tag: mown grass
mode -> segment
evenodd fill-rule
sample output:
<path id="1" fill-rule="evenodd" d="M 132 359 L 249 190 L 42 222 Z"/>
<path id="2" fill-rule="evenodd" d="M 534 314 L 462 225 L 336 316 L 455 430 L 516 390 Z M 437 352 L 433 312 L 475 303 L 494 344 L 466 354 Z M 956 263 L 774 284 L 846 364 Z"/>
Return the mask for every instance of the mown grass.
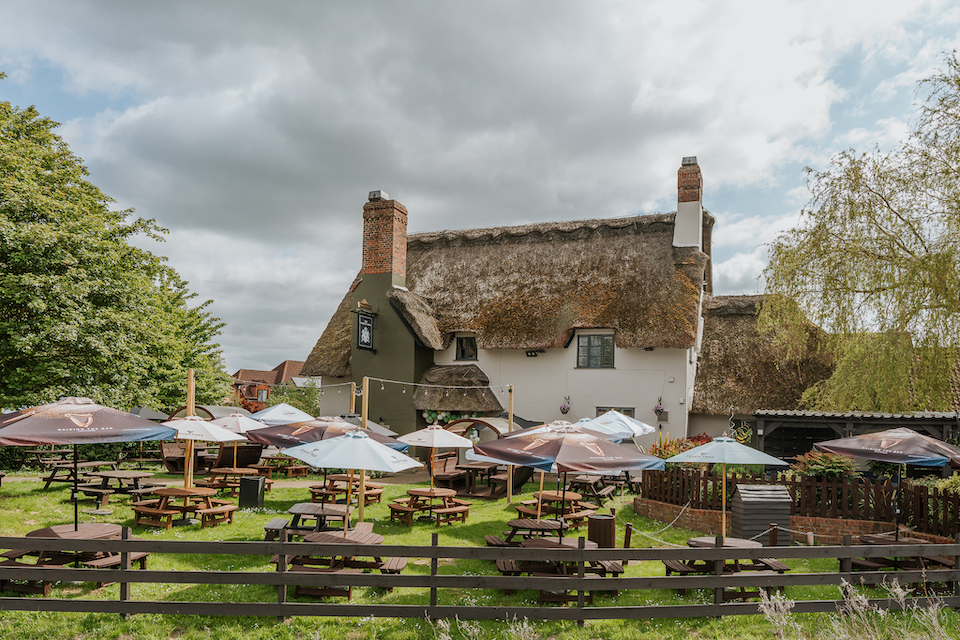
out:
<path id="1" fill-rule="evenodd" d="M 590 621 L 582 627 L 570 622 L 538 622 L 523 626 L 515 622 L 453 622 L 448 632 L 424 620 L 413 620 L 297 617 L 280 624 L 275 618 L 137 615 L 126 618 L 110 614 L 83 614 L 4 612 L 0 618 L 0 638 L 44 639 L 75 638 L 284 639 L 341 638 L 345 640 L 427 638 L 513 638 L 522 637 L 564 640 L 651 638 L 769 638 L 774 631 L 762 616 L 680 620 Z M 390 522 L 386 502 L 405 493 L 410 484 L 387 484 L 382 504 L 368 506 L 365 514 L 388 544 L 430 545 L 432 534 L 438 533 L 440 546 L 483 546 L 484 535 L 500 533 L 517 512 L 504 501 L 474 500 L 468 522 L 437 528 L 428 523 L 416 523 L 412 528 Z M 262 540 L 264 524 L 298 502 L 309 501 L 307 488 L 277 486 L 266 494 L 264 508 L 238 510 L 233 524 L 200 530 L 199 525 L 166 531 L 134 526 L 128 498 L 111 499 L 112 514 L 106 516 L 80 515 L 84 521 L 111 522 L 133 527 L 134 536 L 157 539 L 224 540 Z M 50 525 L 72 522 L 73 510 L 66 485 L 43 490 L 41 482 L 6 480 L 0 488 L 0 530 L 10 537 Z M 133 597 L 139 600 L 270 602 L 276 598 L 275 589 L 259 586 L 134 584 Z M 682 546 L 687 538 L 703 533 L 670 527 L 635 515 L 630 495 L 606 503 L 616 507 L 618 546 L 627 522 L 652 536 L 634 535 L 632 547 L 658 547 L 670 543 Z M 203 556 L 168 554 L 151 557 L 151 569 L 274 571 L 266 556 Z M 682 597 L 670 590 L 622 592 L 616 597 L 596 593 L 595 606 L 665 605 L 712 601 L 712 592 L 691 592 Z M 508 596 L 494 590 L 445 590 L 439 590 L 439 603 L 445 605 L 536 605 L 538 593 L 524 590 Z M 353 603 L 423 604 L 429 600 L 427 589 L 397 589 L 389 593 L 379 588 L 354 588 Z M 118 599 L 118 584 L 96 590 L 92 584 L 59 583 L 53 588 L 56 598 Z M 441 574 L 496 574 L 492 561 L 460 560 L 440 563 Z M 836 587 L 791 587 L 786 594 L 796 600 L 838 597 Z M 836 560 L 788 561 L 794 571 L 830 571 L 836 569 Z M 630 563 L 627 576 L 664 575 L 660 562 Z M 824 625 L 822 615 L 797 616 L 812 638 Z M 404 572 L 429 574 L 429 561 L 421 560 L 410 563 Z M 537 488 L 531 482 L 517 498 L 526 499 Z M 960 617 L 950 613 L 953 629 L 960 625 Z"/>

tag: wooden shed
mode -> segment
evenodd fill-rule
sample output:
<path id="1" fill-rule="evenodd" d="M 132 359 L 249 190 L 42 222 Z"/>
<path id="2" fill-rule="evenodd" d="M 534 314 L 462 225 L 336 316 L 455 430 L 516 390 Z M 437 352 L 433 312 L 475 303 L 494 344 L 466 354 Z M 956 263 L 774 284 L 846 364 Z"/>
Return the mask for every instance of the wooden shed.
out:
<path id="1" fill-rule="evenodd" d="M 751 539 L 767 531 L 772 523 L 776 523 L 780 528 L 789 529 L 791 509 L 793 501 L 787 487 L 780 485 L 748 485 L 738 484 L 732 500 L 732 536 L 738 538 Z M 789 545 L 790 535 L 778 535 L 777 541 L 779 545 Z M 769 533 L 756 539 L 765 545 L 769 545 Z"/>

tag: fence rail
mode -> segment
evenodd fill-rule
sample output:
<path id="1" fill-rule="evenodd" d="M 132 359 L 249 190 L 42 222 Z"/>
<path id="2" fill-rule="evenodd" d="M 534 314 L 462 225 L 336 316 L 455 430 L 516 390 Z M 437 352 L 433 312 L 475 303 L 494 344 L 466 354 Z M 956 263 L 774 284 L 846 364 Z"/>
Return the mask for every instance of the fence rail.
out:
<path id="1" fill-rule="evenodd" d="M 889 522 L 894 521 L 894 506 L 895 486 L 890 480 L 801 478 L 784 480 L 746 474 L 729 474 L 727 478 L 728 508 L 738 484 L 772 484 L 786 486 L 792 498 L 791 515 Z M 695 470 L 678 468 L 661 471 L 645 471 L 642 477 L 642 495 L 646 498 L 681 506 L 690 502 L 690 507 L 696 509 L 720 510 L 722 478 L 719 474 Z M 915 485 L 904 479 L 902 485 L 900 521 L 913 527 L 915 531 L 947 537 L 960 533 L 960 495 L 921 485 Z"/>
<path id="2" fill-rule="evenodd" d="M 723 589 L 838 584 L 842 581 L 873 586 L 896 579 L 902 583 L 947 583 L 951 591 L 937 600 L 947 606 L 960 607 L 960 544 L 930 545 L 734 548 L 619 549 L 546 549 L 437 546 L 435 535 L 432 546 L 377 546 L 382 556 L 430 559 L 430 574 L 343 574 L 237 571 L 132 570 L 128 554 L 135 552 L 218 555 L 369 555 L 369 546 L 345 544 L 329 545 L 299 542 L 159 541 L 126 538 L 122 540 L 72 540 L 0 537 L 0 548 L 45 551 L 106 551 L 124 554 L 120 569 L 50 568 L 27 566 L 0 566 L 0 580 L 35 580 L 121 583 L 118 601 L 0 596 L 0 610 L 214 615 L 407 617 L 430 618 L 562 620 L 666 618 L 759 614 L 756 602 L 723 602 Z M 593 577 L 584 570 L 590 561 L 613 560 L 637 562 L 746 560 L 774 556 L 781 559 L 837 559 L 837 572 L 799 573 L 748 573 L 693 576 Z M 333 585 L 424 589 L 423 602 L 411 605 L 287 602 L 287 587 L 295 585 Z M 129 585 L 138 583 L 260 585 L 276 589 L 264 591 L 265 600 L 252 603 L 136 600 Z M 475 589 L 579 591 L 574 607 L 439 605 L 437 596 L 440 589 Z M 438 574 L 440 559 L 530 559 L 535 554 L 537 559 L 576 562 L 577 573 L 570 576 L 519 576 Z M 716 598 L 712 604 L 586 607 L 585 592 L 641 590 L 651 589 L 712 589 Z M 852 558 L 929 555 L 959 558 L 952 569 L 848 572 L 839 570 L 843 561 Z M 838 600 L 809 600 L 796 602 L 796 612 L 835 612 Z M 880 608 L 895 606 L 888 597 L 871 600 Z M 929 605 L 933 600 L 924 597 L 908 599 L 909 604 Z"/>

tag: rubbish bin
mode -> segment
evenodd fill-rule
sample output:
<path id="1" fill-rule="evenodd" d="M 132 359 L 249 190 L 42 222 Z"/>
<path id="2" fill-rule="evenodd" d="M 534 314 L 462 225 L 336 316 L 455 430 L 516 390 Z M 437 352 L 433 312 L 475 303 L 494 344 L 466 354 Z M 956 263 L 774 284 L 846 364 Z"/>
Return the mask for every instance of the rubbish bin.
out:
<path id="1" fill-rule="evenodd" d="M 588 531 L 588 539 L 596 544 L 601 548 L 612 548 L 616 546 L 615 533 L 616 535 L 615 518 L 613 515 L 599 515 L 595 514 L 587 517 Z"/>
<path id="2" fill-rule="evenodd" d="M 239 483 L 239 496 L 238 503 L 240 507 L 262 507 L 264 502 L 265 484 L 265 477 L 259 476 L 253 477 L 241 477 Z"/>

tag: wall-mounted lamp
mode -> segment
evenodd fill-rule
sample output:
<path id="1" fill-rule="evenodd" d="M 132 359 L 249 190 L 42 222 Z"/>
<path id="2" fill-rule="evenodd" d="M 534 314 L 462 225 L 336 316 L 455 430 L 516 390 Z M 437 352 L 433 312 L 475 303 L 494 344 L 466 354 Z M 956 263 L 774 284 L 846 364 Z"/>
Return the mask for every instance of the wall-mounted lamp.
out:
<path id="1" fill-rule="evenodd" d="M 526 352 L 526 356 L 529 357 L 537 357 L 537 355 L 541 353 L 545 353 L 545 349 L 535 349 L 531 350 L 527 350 Z"/>

